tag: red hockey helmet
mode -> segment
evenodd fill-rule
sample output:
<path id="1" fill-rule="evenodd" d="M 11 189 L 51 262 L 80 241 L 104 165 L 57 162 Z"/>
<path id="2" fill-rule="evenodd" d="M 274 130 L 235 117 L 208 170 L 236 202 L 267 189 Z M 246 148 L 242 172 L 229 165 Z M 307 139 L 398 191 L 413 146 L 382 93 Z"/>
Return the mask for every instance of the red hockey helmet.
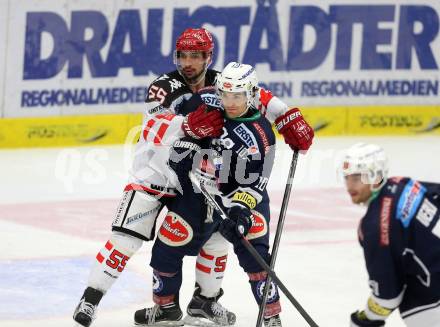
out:
<path id="1" fill-rule="evenodd" d="M 213 51 L 214 46 L 213 39 L 211 33 L 207 30 L 203 28 L 188 28 L 179 36 L 176 42 L 176 51 L 198 51 L 209 52 Z"/>

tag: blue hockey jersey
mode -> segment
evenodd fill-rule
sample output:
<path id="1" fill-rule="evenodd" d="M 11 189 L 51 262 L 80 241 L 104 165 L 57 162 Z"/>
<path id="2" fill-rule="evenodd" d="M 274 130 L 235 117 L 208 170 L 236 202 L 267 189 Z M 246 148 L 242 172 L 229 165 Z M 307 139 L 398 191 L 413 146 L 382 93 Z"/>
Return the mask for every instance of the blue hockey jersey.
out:
<path id="1" fill-rule="evenodd" d="M 394 177 L 389 178 L 378 194 L 371 200 L 366 213 L 359 225 L 359 240 L 363 249 L 373 295 L 389 308 L 394 308 L 400 305 L 400 310 L 406 311 L 424 303 L 424 296 L 427 303 L 433 303 L 440 298 L 439 278 L 440 274 L 440 223 L 439 219 L 440 197 L 440 184 L 420 182 L 407 178 Z M 402 309 L 402 299 L 405 303 Z"/>
<path id="2" fill-rule="evenodd" d="M 210 141 L 210 148 L 214 150 L 213 159 L 213 163 L 217 176 L 220 191 L 227 197 L 222 200 L 226 200 L 225 206 L 229 206 L 226 199 L 232 199 L 236 191 L 250 193 L 256 200 L 255 205 L 267 197 L 266 188 L 273 165 L 276 139 L 270 122 L 256 108 L 250 107 L 247 113 L 242 117 L 231 119 L 225 119 L 225 125 L 223 129 L 223 134 L 219 137 Z M 213 88 L 207 88 L 194 95 L 182 108 L 182 113 L 185 114 L 185 107 L 188 107 L 188 111 L 192 111 L 192 107 L 197 107 L 202 101 L 208 105 L 208 108 L 221 110 L 221 103 Z"/>

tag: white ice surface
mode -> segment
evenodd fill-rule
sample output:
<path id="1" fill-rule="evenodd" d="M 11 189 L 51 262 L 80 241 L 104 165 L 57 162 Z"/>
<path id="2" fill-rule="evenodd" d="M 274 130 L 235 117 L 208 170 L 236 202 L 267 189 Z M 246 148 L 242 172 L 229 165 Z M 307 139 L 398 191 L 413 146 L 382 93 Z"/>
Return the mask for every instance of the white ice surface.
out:
<path id="1" fill-rule="evenodd" d="M 9 327 L 35 326 L 54 327 L 74 326 L 71 315 L 86 283 L 89 265 L 108 237 L 113 214 L 125 183 L 130 155 L 125 146 L 107 146 L 98 148 L 34 149 L 0 151 L 0 277 L 0 326 Z M 300 156 L 282 240 L 275 269 L 279 277 L 319 325 L 333 327 L 348 326 L 349 313 L 363 307 L 369 293 L 362 253 L 356 239 L 356 224 L 364 211 L 350 203 L 335 172 L 335 163 L 342 149 L 358 141 L 374 142 L 383 145 L 390 157 L 390 175 L 408 175 L 418 179 L 440 182 L 440 137 L 419 137 L 373 138 L 317 138 L 312 150 L 305 156 Z M 148 265 L 151 243 L 145 245 L 130 261 L 126 271 L 104 299 L 93 327 L 131 326 L 133 312 L 140 307 L 151 304 L 151 270 Z M 255 326 L 257 310 L 245 275 L 231 251 L 223 287 L 226 293 L 220 302 L 237 314 L 237 326 Z M 291 156 L 290 150 L 281 143 L 269 187 L 273 196 L 272 217 L 276 222 Z M 194 258 L 186 258 L 183 285 L 181 292 L 181 304 L 184 309 L 191 295 L 194 281 Z M 283 307 L 282 319 L 284 326 L 308 326 L 285 297 L 282 297 Z M 387 327 L 405 326 L 396 312 L 387 321 Z"/>

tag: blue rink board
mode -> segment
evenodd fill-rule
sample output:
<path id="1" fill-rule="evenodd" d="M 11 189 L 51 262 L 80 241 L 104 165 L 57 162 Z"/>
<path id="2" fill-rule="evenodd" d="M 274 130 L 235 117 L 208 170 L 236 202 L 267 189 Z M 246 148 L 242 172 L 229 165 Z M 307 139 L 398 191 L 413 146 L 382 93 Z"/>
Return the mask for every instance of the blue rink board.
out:
<path id="1" fill-rule="evenodd" d="M 15 260 L 0 261 L 2 266 L 0 273 L 0 320 L 9 319 L 27 319 L 62 316 L 73 312 L 85 288 L 89 273 L 90 267 L 93 262 L 90 257 L 79 257 L 70 259 L 30 260 Z M 146 272 L 143 277 L 126 269 L 118 280 L 103 299 L 101 303 L 102 308 L 120 307 L 130 303 L 138 303 L 151 298 L 151 281 L 147 279 L 149 268 L 146 264 Z"/>

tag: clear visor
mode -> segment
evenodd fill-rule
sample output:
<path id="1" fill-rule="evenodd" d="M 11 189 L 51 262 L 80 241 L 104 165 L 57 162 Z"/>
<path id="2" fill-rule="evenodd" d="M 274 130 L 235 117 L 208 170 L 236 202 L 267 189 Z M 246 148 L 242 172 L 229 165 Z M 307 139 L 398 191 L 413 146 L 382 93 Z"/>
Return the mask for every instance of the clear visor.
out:
<path id="1" fill-rule="evenodd" d="M 174 51 L 174 62 L 176 65 L 180 63 L 181 60 L 186 60 L 197 61 L 201 62 L 206 61 L 208 57 L 208 53 L 203 51 L 176 51 L 178 50 Z"/>
<path id="2" fill-rule="evenodd" d="M 217 90 L 222 103 L 233 103 L 242 104 L 246 102 L 247 102 L 247 97 L 246 92 L 229 92 L 221 90 Z"/>

